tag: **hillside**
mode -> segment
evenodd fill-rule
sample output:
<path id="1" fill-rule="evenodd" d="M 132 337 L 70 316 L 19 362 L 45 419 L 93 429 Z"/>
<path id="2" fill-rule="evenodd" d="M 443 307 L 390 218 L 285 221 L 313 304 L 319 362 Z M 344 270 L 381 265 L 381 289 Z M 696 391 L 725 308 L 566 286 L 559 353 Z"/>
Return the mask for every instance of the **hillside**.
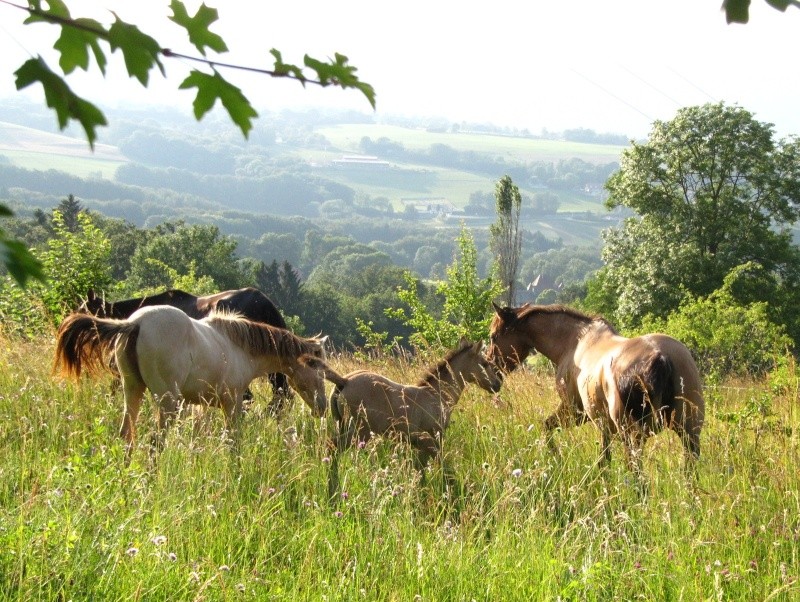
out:
<path id="1" fill-rule="evenodd" d="M 140 224 L 195 215 L 193 208 L 217 206 L 236 211 L 287 216 L 330 217 L 329 200 L 387 209 L 398 217 L 411 208 L 430 203 L 453 209 L 450 221 L 468 218 L 478 228 L 489 222 L 461 213 L 477 194 L 482 195 L 490 215 L 495 182 L 505 174 L 511 175 L 532 208 L 531 200 L 545 193 L 555 199 L 559 211 L 524 215 L 525 227 L 569 244 L 595 242 L 608 217 L 602 206 L 602 183 L 616 164 L 624 147 L 455 130 L 430 132 L 424 128 L 372 123 L 334 123 L 308 116 L 267 115 L 247 142 L 201 123 L 188 127 L 168 113 L 146 116 L 130 112 L 108 117 L 112 125 L 92 152 L 83 138 L 43 131 L 40 119 L 24 125 L 0 121 L 0 165 L 34 171 L 54 170 L 86 181 L 79 186 L 55 178 L 32 184 L 33 178 L 4 173 L 0 180 L 2 188 L 29 190 L 39 195 L 9 198 L 16 206 L 27 198 L 38 206 L 49 204 L 48 197 L 74 193 L 89 207 L 107 209 L 110 203 L 127 203 L 126 215 L 133 215 Z M 90 192 L 103 182 L 104 191 Z M 132 202 L 141 210 L 131 211 Z"/>
<path id="2" fill-rule="evenodd" d="M 0 121 L 0 153 L 10 164 L 27 169 L 38 170 L 54 169 L 80 177 L 112 177 L 117 167 L 127 161 L 116 146 L 97 143 L 93 152 L 88 146 L 85 140 Z"/>

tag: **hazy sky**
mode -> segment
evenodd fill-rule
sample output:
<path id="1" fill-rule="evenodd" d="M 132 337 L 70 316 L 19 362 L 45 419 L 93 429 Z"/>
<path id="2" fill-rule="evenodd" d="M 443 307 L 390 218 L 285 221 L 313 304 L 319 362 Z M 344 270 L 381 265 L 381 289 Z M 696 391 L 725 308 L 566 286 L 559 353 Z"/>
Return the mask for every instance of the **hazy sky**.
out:
<path id="1" fill-rule="evenodd" d="M 270 2 L 205 0 L 220 11 L 220 21 L 211 28 L 225 38 L 231 51 L 219 60 L 252 66 L 271 67 L 269 48 L 281 49 L 286 62 L 301 63 L 304 52 L 323 59 L 337 52 L 347 55 L 363 80 L 376 87 L 378 115 L 395 114 L 484 122 L 529 129 L 533 132 L 583 127 L 638 137 L 646 136 L 654 119 L 669 120 L 680 107 L 715 101 L 737 104 L 754 113 L 757 120 L 773 123 L 779 136 L 800 133 L 800 10 L 775 11 L 762 0 L 753 0 L 749 25 L 727 25 L 718 0 L 581 0 L 409 1 L 390 3 L 343 0 L 289 0 Z M 176 89 L 192 64 L 166 59 L 167 80 L 155 74 L 149 91 L 116 75 L 104 79 L 98 74 L 67 78 L 74 90 L 104 108 L 123 102 L 174 104 L 190 114 L 192 93 Z M 179 28 L 167 20 L 169 0 L 107 1 L 67 0 L 74 16 L 92 16 L 108 24 L 110 9 L 175 51 L 196 55 Z M 13 71 L 30 56 L 42 53 L 53 69 L 58 61 L 49 53 L 57 28 L 44 24 L 21 26 L 25 13 L 0 3 L 1 98 L 14 94 Z M 236 81 L 257 108 L 281 108 L 285 106 L 326 105 L 372 111 L 358 91 L 303 89 L 298 83 L 259 76 L 238 76 L 223 72 Z M 124 69 L 118 56 L 109 69 L 118 74 Z M 200 3 L 185 0 L 192 14 Z M 40 86 L 33 95 L 42 98 Z"/>

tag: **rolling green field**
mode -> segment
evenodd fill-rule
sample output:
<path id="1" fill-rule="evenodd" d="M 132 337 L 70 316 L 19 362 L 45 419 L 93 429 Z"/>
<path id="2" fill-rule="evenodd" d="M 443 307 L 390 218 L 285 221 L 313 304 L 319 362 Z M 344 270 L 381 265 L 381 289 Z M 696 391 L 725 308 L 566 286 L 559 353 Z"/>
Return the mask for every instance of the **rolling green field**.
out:
<path id="1" fill-rule="evenodd" d="M 607 163 L 619 160 L 623 147 L 614 145 L 598 145 L 573 142 L 471 133 L 437 133 L 419 129 L 377 124 L 348 124 L 316 128 L 316 132 L 324 136 L 336 148 L 345 152 L 359 153 L 360 140 L 364 137 L 369 137 L 374 141 L 384 137 L 401 144 L 408 149 L 415 150 L 425 149 L 435 144 L 444 144 L 458 151 L 472 151 L 524 162 L 547 161 L 556 161 L 567 158 L 578 158 L 591 163 Z"/>
<path id="2" fill-rule="evenodd" d="M 593 467 L 599 452 L 599 436 L 591 424 L 556 434 L 558 455 L 547 451 L 541 421 L 556 405 L 552 374 L 547 368 L 509 376 L 496 404 L 488 393 L 469 387 L 454 415 L 444 446 L 446 460 L 461 482 L 462 492 L 443 492 L 441 468 L 433 466 L 422 484 L 404 448 L 377 441 L 344 456 L 339 470 L 343 489 L 333 504 L 327 498 L 327 423 L 313 418 L 299 400 L 277 421 L 265 414 L 266 383 L 255 383 L 256 403 L 245 419 L 238 462 L 225 445 L 219 413 L 196 433 L 189 421 L 177 424 L 155 466 L 149 462 L 146 443 L 155 426 L 152 408 L 146 406 L 139 419 L 139 445 L 128 468 L 117 436 L 123 403 L 106 378 L 74 385 L 51 376 L 52 339 L 24 342 L 3 337 L 0 353 L 0 600 L 634 600 L 793 600 L 800 596 L 800 459 L 797 375 L 790 388 L 778 393 L 762 382 L 730 382 L 707 388 L 708 412 L 696 487 L 683 477 L 680 441 L 670 432 L 651 439 L 646 449 L 647 496 L 640 496 L 616 442 L 612 465 L 604 473 Z M 416 380 L 424 366 L 392 359 L 366 360 L 344 355 L 330 360 L 341 371 L 367 366 L 404 382 Z"/>
<path id="3" fill-rule="evenodd" d="M 100 178 L 113 179 L 116 168 L 128 161 L 115 147 L 98 143 L 92 152 L 85 140 L 0 122 L 0 153 L 11 165 L 25 169 L 45 171 L 52 169 L 83 178 Z"/>

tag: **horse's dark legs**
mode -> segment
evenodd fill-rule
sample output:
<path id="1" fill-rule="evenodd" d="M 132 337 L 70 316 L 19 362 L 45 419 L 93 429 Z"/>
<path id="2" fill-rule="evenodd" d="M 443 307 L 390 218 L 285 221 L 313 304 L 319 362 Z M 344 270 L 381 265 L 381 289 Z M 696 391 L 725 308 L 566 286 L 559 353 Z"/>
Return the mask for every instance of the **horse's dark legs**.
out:
<path id="1" fill-rule="evenodd" d="M 637 423 L 625 427 L 621 431 L 624 446 L 628 465 L 634 476 L 637 491 L 640 497 L 645 498 L 648 492 L 648 482 L 644 473 L 643 464 L 643 454 L 644 446 L 651 433 L 645 426 Z"/>
<path id="2" fill-rule="evenodd" d="M 283 414 L 288 400 L 293 399 L 293 393 L 289 385 L 286 375 L 281 373 L 269 374 L 269 380 L 271 384 L 273 392 L 273 396 L 268 406 L 268 410 L 271 416 L 276 418 Z"/>
<path id="3" fill-rule="evenodd" d="M 686 476 L 690 481 L 695 481 L 697 474 L 697 462 L 700 456 L 700 449 L 699 432 L 694 432 L 688 433 L 683 429 L 679 427 L 674 429 L 678 433 L 684 447 L 684 472 Z"/>
<path id="4" fill-rule="evenodd" d="M 626 428 L 622 433 L 627 462 L 630 469 L 638 477 L 643 474 L 643 450 L 644 444 L 647 438 L 647 434 L 642 427 L 637 425 Z"/>

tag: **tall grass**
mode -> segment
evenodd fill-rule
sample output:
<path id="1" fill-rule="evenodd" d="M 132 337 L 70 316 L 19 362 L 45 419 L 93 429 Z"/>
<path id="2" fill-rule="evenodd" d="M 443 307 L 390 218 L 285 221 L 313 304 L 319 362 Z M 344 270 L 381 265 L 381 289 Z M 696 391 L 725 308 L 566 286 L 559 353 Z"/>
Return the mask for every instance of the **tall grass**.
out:
<path id="1" fill-rule="evenodd" d="M 611 467 L 602 474 L 593 465 L 599 453 L 599 435 L 591 425 L 556 434 L 558 455 L 550 453 L 543 439 L 542 420 L 557 405 L 552 376 L 545 371 L 515 374 L 507 379 L 499 402 L 474 387 L 467 388 L 444 441 L 445 459 L 461 481 L 461 495 L 446 492 L 441 468 L 433 466 L 422 484 L 406 449 L 377 441 L 343 455 L 340 466 L 341 494 L 333 504 L 327 498 L 328 424 L 312 417 L 299 399 L 278 421 L 266 416 L 267 383 L 255 384 L 256 403 L 244 422 L 240 460 L 233 459 L 224 440 L 219 412 L 197 432 L 189 419 L 170 431 L 165 451 L 152 466 L 145 444 L 156 423 L 151 406 L 139 418 L 139 445 L 128 467 L 117 434 L 123 401 L 106 380 L 67 384 L 51 377 L 52 341 L 22 342 L 5 338 L 0 349 L 0 600 L 426 600 L 795 599 L 799 594 L 800 506 L 797 390 L 775 395 L 763 384 L 734 382 L 709 390 L 709 409 L 696 488 L 683 479 L 681 442 L 670 432 L 651 439 L 645 450 L 649 495 L 641 497 L 616 443 Z M 407 361 L 370 360 L 370 367 L 404 382 L 415 381 L 425 367 Z M 341 356 L 331 362 L 344 373 L 367 361 Z"/>

